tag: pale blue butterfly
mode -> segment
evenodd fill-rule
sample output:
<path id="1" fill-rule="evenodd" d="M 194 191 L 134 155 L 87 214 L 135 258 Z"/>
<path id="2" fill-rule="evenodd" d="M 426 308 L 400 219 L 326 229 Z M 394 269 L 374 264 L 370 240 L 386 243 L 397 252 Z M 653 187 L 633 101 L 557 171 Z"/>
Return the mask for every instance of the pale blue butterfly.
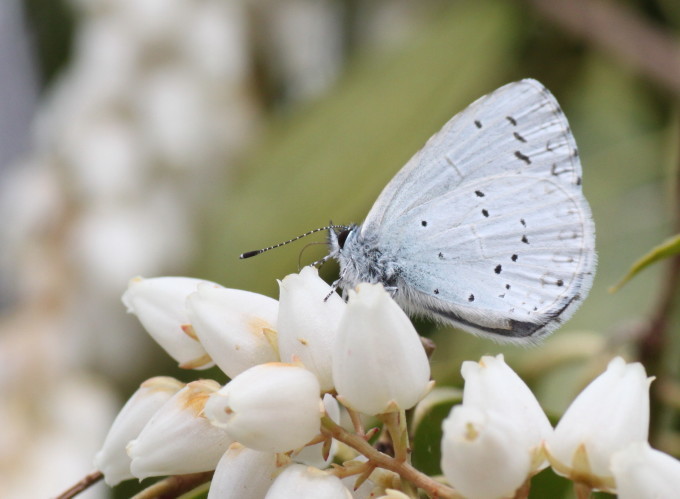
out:
<path id="1" fill-rule="evenodd" d="M 330 230 L 328 257 L 339 261 L 341 275 L 334 285 L 348 290 L 360 282 L 382 283 L 407 313 L 429 317 L 493 339 L 521 342 L 536 340 L 553 331 L 573 314 L 587 294 L 592 283 L 596 262 L 593 219 L 581 189 L 582 175 L 577 147 L 565 116 L 553 95 L 538 81 L 526 79 L 502 87 L 482 97 L 454 117 L 424 145 L 384 188 L 362 225 L 325 227 Z M 240 255 L 244 259 L 277 246 Z"/>

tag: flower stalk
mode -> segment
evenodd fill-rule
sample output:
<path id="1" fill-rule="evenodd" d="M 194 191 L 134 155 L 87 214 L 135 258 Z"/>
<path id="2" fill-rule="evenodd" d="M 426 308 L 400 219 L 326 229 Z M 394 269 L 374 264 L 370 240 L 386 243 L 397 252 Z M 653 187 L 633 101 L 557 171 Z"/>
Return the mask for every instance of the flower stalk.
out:
<path id="1" fill-rule="evenodd" d="M 423 490 L 431 496 L 440 499 L 462 499 L 455 491 L 416 469 L 409 463 L 387 455 L 377 450 L 361 436 L 349 432 L 326 416 L 321 418 L 322 431 L 337 440 L 353 448 L 366 457 L 372 465 L 395 472 L 404 480 Z"/>

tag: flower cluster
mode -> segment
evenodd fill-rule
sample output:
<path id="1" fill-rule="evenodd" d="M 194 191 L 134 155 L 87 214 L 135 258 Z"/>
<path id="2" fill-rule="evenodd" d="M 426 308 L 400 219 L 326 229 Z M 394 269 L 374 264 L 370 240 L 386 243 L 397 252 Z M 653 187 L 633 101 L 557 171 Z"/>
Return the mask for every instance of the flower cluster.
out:
<path id="1" fill-rule="evenodd" d="M 203 369 L 216 365 L 232 379 L 222 388 L 213 380 L 200 380 L 185 384 L 165 376 L 146 380 L 121 411 L 94 463 L 111 485 L 130 478 L 194 473 L 216 469 L 211 486 L 211 497 L 262 497 L 265 491 L 272 497 L 289 488 L 327 490 L 322 497 L 351 497 L 349 490 L 336 475 L 327 471 L 337 443 L 323 432 L 322 424 L 334 426 L 339 419 L 338 399 L 350 411 L 379 417 L 408 410 L 420 401 L 431 387 L 428 356 L 410 320 L 380 285 L 362 284 L 350 292 L 347 303 L 331 289 L 311 266 L 280 281 L 280 301 L 254 293 L 222 287 L 214 283 L 184 277 L 134 278 L 122 299 L 130 312 L 135 313 L 149 334 L 184 368 Z M 369 481 L 369 492 L 376 486 Z"/>
<path id="2" fill-rule="evenodd" d="M 616 491 L 620 497 L 669 497 L 680 488 L 680 461 L 651 448 L 647 442 L 650 380 L 641 365 L 618 358 L 577 397 L 554 429 L 529 388 L 499 355 L 463 364 L 464 389 L 462 403 L 453 407 L 443 424 L 441 468 L 452 489 L 415 470 L 409 463 L 409 440 L 404 411 L 417 405 L 432 387 L 427 354 L 410 320 L 380 285 L 362 284 L 348 294 L 347 303 L 331 290 L 312 266 L 281 280 L 279 300 L 194 279 L 175 277 L 132 280 L 122 300 L 163 348 L 185 368 L 202 369 L 216 365 L 232 379 L 224 387 L 209 379 L 186 384 L 162 376 L 146 381 L 122 409 L 95 461 L 111 486 L 125 479 L 214 471 L 208 497 L 260 498 L 297 497 L 410 497 L 417 487 L 436 497 L 502 498 L 527 496 L 531 477 L 548 466 L 586 490 Z M 394 457 L 378 451 L 367 442 L 374 432 L 364 432 L 360 415 L 376 416 L 390 438 Z M 339 441 L 355 450 L 353 460 L 332 466 Z M 340 425 L 340 402 L 355 427 L 353 432 Z"/>
<path id="3" fill-rule="evenodd" d="M 638 363 L 626 364 L 621 357 L 613 358 L 605 371 L 588 385 L 576 398 L 553 429 L 537 401 L 526 385 L 500 356 L 483 357 L 479 363 L 465 362 L 462 368 L 465 385 L 462 404 L 454 407 L 443 425 L 444 435 L 442 442 L 442 469 L 449 482 L 466 497 L 485 498 L 513 497 L 533 475 L 550 464 L 555 472 L 570 479 L 586 490 L 600 490 L 617 493 L 622 498 L 660 497 L 674 497 L 671 491 L 680 489 L 680 461 L 651 448 L 647 442 L 649 419 L 649 386 L 652 379 L 647 377 L 643 366 Z"/>

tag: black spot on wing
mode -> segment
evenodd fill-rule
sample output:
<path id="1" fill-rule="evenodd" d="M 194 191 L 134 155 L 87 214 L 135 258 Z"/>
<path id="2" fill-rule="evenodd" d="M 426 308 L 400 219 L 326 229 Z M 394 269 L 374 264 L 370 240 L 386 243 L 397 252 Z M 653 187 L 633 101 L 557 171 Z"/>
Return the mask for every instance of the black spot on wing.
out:
<path id="1" fill-rule="evenodd" d="M 526 140 L 526 139 L 517 132 L 514 132 L 513 134 L 515 138 L 516 139 L 521 142 L 524 143 L 528 142 Z"/>
<path id="2" fill-rule="evenodd" d="M 477 197 L 484 197 L 485 195 L 482 191 L 478 190 L 476 190 L 475 193 Z"/>
<path id="3" fill-rule="evenodd" d="M 515 151 L 514 155 L 515 155 L 516 158 L 521 160 L 525 162 L 528 165 L 532 164 L 530 158 L 519 151 Z"/>
<path id="4" fill-rule="evenodd" d="M 506 116 L 506 119 L 514 126 L 516 126 L 517 125 L 517 121 L 511 116 Z"/>
<path id="5" fill-rule="evenodd" d="M 474 122 L 476 127 L 479 129 L 483 128 L 482 127 L 482 123 L 478 120 L 475 120 Z"/>

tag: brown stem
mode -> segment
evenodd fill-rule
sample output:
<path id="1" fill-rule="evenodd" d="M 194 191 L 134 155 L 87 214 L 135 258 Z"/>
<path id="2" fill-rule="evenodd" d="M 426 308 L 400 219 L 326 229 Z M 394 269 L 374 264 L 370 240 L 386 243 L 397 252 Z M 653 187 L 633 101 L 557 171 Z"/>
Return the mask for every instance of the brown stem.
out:
<path id="1" fill-rule="evenodd" d="M 180 496 L 211 480 L 214 472 L 213 470 L 208 472 L 196 473 L 192 474 L 171 476 L 153 484 L 133 497 L 133 499 L 166 499 L 175 498 Z"/>
<path id="2" fill-rule="evenodd" d="M 579 499 L 589 499 L 592 493 L 592 489 L 589 485 L 579 482 L 574 482 L 574 488 L 575 496 Z"/>
<path id="3" fill-rule="evenodd" d="M 369 462 L 379 467 L 395 472 L 404 479 L 427 492 L 432 498 L 441 499 L 459 499 L 460 497 L 454 490 L 440 483 L 419 471 L 407 462 L 400 461 L 377 450 L 360 436 L 350 433 L 327 417 L 322 417 L 322 431 L 332 437 L 355 449 L 369 459 Z"/>
<path id="4" fill-rule="evenodd" d="M 527 499 L 529 496 L 530 491 L 531 487 L 531 477 L 525 481 L 515 493 L 513 499 Z"/>
<path id="5" fill-rule="evenodd" d="M 101 480 L 103 477 L 103 473 L 100 471 L 96 471 L 89 474 L 58 496 L 57 495 L 56 499 L 70 499 L 74 497 L 81 492 L 82 492 Z"/>

